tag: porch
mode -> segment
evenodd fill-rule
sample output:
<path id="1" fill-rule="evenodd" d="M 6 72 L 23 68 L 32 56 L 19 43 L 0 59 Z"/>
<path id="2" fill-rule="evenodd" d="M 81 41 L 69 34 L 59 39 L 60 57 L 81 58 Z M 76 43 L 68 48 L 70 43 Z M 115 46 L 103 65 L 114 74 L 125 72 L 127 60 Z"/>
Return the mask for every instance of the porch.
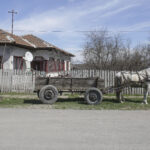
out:
<path id="1" fill-rule="evenodd" d="M 68 61 L 66 60 L 51 58 L 48 59 L 50 60 L 45 60 L 44 58 L 40 56 L 36 56 L 32 62 L 31 63 L 31 69 L 37 71 L 39 71 L 48 72 L 46 73 L 51 72 L 56 72 L 65 71 L 69 71 L 70 69 L 70 63 L 69 59 Z"/>

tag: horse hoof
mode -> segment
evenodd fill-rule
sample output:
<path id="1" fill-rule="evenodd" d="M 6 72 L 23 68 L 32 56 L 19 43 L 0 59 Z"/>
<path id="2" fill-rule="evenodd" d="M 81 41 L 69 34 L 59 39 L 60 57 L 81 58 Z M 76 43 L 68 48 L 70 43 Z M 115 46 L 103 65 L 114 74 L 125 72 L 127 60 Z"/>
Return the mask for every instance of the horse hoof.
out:
<path id="1" fill-rule="evenodd" d="M 142 101 L 143 106 L 144 104 L 148 105 L 148 103 L 144 101 L 143 103 Z"/>

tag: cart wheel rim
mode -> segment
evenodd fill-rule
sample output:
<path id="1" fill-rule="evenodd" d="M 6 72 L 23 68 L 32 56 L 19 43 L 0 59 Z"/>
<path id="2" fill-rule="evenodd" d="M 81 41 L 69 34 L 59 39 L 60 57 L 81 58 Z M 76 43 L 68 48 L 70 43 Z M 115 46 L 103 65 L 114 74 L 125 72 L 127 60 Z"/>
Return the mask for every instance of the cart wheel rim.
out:
<path id="1" fill-rule="evenodd" d="M 46 90 L 44 93 L 44 98 L 47 100 L 52 100 L 50 99 L 54 98 L 55 94 L 54 93 L 52 90 Z"/>
<path id="2" fill-rule="evenodd" d="M 95 102 L 99 100 L 99 96 L 97 92 L 95 91 L 91 91 L 89 94 L 89 99 L 91 102 Z"/>

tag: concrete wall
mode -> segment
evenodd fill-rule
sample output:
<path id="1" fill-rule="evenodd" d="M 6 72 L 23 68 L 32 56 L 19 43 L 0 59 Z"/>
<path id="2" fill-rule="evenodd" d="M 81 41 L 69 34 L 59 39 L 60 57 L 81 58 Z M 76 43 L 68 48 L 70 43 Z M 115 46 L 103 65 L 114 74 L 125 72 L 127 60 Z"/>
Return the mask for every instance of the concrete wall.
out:
<path id="1" fill-rule="evenodd" d="M 13 60 L 14 56 L 17 56 L 24 57 L 26 52 L 29 51 L 28 49 L 16 47 L 14 46 L 9 46 L 5 45 L 7 46 L 0 46 L 0 56 L 3 56 L 3 69 L 9 69 L 13 70 L 14 69 L 14 65 Z M 53 51 L 55 50 L 50 51 L 46 50 L 37 50 L 35 51 L 31 51 L 32 55 L 33 53 L 34 59 L 37 56 L 42 56 L 45 60 L 49 60 L 50 57 L 57 59 L 56 60 L 58 59 L 65 60 L 65 69 L 66 67 L 66 61 L 71 61 L 71 57 L 65 55 L 59 52 Z M 24 63 L 23 69 L 31 69 L 31 65 L 30 62 L 26 61 Z"/>

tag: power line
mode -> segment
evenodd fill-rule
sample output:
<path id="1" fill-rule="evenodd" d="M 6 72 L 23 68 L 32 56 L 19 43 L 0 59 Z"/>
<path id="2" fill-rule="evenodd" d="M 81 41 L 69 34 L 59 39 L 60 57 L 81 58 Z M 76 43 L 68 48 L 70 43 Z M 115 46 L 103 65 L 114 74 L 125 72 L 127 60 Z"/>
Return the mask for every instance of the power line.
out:
<path id="1" fill-rule="evenodd" d="M 87 33 L 90 32 L 88 33 L 93 32 L 105 32 L 102 30 L 38 30 L 40 31 L 32 30 L 16 30 L 14 31 L 23 32 L 35 32 L 44 33 L 53 32 L 57 33 L 70 32 L 86 33 Z M 109 30 L 106 32 L 125 32 L 123 33 L 128 32 L 146 32 L 150 33 L 150 30 L 119 30 L 117 31 Z"/>
<path id="2" fill-rule="evenodd" d="M 77 33 L 84 33 L 99 32 L 104 32 L 103 30 L 21 30 L 23 29 L 17 30 L 13 30 L 13 24 L 12 27 L 12 34 L 13 32 L 13 31 L 20 32 L 26 32 L 41 33 L 52 33 L 50 32 L 55 33 L 68 33 L 66 32 L 70 33 L 74 33 L 72 32 Z M 150 30 L 120 30 L 116 31 L 112 30 L 109 30 L 105 32 L 108 32 L 116 33 L 114 32 L 119 33 L 129 33 L 133 32 L 142 33 L 150 33 Z M 11 30 L 7 30 L 8 32 Z"/>

